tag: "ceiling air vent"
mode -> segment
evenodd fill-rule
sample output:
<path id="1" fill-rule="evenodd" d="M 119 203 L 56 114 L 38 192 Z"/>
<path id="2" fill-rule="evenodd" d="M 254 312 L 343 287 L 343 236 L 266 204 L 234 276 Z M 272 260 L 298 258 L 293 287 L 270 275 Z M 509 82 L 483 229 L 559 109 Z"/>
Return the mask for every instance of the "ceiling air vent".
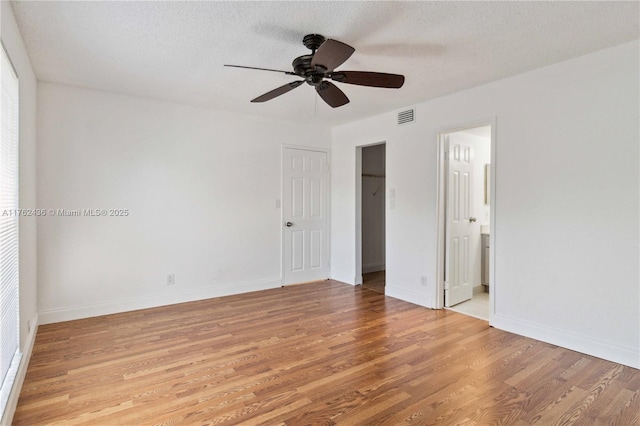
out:
<path id="1" fill-rule="evenodd" d="M 415 110 L 416 109 L 412 108 L 407 110 L 399 112 L 397 118 L 397 124 L 399 125 L 403 125 L 411 123 L 415 121 Z"/>

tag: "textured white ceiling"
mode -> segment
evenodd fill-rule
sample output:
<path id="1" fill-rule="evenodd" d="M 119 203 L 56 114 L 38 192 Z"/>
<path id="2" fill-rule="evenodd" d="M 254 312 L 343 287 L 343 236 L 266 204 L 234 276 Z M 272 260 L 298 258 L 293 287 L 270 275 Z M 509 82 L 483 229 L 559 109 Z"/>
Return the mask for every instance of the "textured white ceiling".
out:
<path id="1" fill-rule="evenodd" d="M 392 110 L 639 38 L 639 2 L 94 2 L 20 1 L 12 4 L 37 77 L 42 80 L 231 111 L 306 122 L 319 122 L 333 125 Z M 310 52 L 300 42 L 307 33 L 318 33 L 353 46 L 357 52 L 339 69 L 374 71 L 404 74 L 407 82 L 400 90 L 372 88 L 338 84 L 351 100 L 347 106 L 332 109 L 318 99 L 313 88 L 304 85 L 267 103 L 250 104 L 251 99 L 297 78 L 276 73 L 227 68 L 222 64 L 234 64 L 290 70 L 293 58 Z"/>

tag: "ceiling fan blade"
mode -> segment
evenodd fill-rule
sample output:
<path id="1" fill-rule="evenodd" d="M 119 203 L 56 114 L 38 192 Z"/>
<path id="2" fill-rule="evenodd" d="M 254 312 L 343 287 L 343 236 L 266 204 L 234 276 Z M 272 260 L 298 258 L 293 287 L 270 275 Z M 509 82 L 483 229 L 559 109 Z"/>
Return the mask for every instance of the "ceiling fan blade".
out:
<path id="1" fill-rule="evenodd" d="M 342 64 L 354 53 L 355 49 L 353 47 L 335 40 L 329 39 L 322 43 L 313 56 L 311 66 L 314 67 L 318 65 L 323 67 L 329 72 L 334 70 L 334 69 Z"/>
<path id="2" fill-rule="evenodd" d="M 374 87 L 389 88 L 399 88 L 403 86 L 405 79 L 403 75 L 360 71 L 339 71 L 331 74 L 330 78 L 335 81 L 342 83 Z"/>
<path id="3" fill-rule="evenodd" d="M 296 81 L 286 84 L 264 94 L 252 100 L 250 100 L 254 103 L 259 102 L 265 102 L 290 91 L 299 86 L 305 81 L 303 80 L 301 81 Z"/>
<path id="4" fill-rule="evenodd" d="M 275 72 L 283 73 L 289 75 L 296 75 L 296 74 L 290 71 L 277 70 L 273 69 L 263 68 L 244 66 L 236 65 L 229 65 L 225 64 L 224 66 L 227 67 L 231 67 L 247 69 L 258 70 L 268 71 Z"/>
<path id="5" fill-rule="evenodd" d="M 336 86 L 330 82 L 323 81 L 320 85 L 316 86 L 316 90 L 319 95 L 328 105 L 334 108 L 342 106 L 350 102 L 345 94 Z"/>

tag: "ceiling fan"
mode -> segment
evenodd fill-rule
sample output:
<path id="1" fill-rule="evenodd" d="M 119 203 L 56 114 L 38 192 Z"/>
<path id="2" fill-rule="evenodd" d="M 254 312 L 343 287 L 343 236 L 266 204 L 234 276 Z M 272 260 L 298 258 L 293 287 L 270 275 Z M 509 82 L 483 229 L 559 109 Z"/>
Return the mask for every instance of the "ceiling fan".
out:
<path id="1" fill-rule="evenodd" d="M 297 76 L 304 79 L 291 82 L 270 91 L 252 100 L 251 102 L 265 102 L 290 91 L 304 83 L 314 86 L 319 96 L 330 106 L 334 108 L 342 106 L 350 102 L 347 96 L 336 85 L 324 79 L 329 79 L 337 82 L 371 87 L 392 88 L 400 88 L 404 83 L 404 75 L 362 71 L 335 71 L 335 69 L 344 63 L 354 52 L 354 48 L 337 40 L 327 39 L 323 36 L 318 34 L 308 34 L 303 39 L 303 44 L 313 52 L 309 55 L 302 55 L 292 61 L 293 71 L 286 71 L 237 65 L 226 65 L 224 66 L 276 72 Z"/>

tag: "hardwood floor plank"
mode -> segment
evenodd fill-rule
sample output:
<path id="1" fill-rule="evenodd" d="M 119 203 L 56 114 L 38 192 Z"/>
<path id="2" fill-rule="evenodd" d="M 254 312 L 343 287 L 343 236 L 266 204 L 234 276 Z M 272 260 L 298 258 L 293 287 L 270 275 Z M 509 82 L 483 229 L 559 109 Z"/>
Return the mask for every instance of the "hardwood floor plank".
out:
<path id="1" fill-rule="evenodd" d="M 336 420 L 339 424 L 360 425 L 368 425 L 375 424 L 372 420 L 378 418 L 380 413 L 391 407 L 393 407 L 411 398 L 411 395 L 405 392 L 395 390 L 380 394 L 372 398 L 368 398 L 358 406 L 339 416 Z M 379 419 L 374 422 L 378 423 Z"/>
<path id="2" fill-rule="evenodd" d="M 619 365 L 615 365 L 610 369 L 606 373 L 599 378 L 598 382 L 594 383 L 588 391 L 583 399 L 576 404 L 560 418 L 559 423 L 564 424 L 570 424 L 574 423 L 579 419 L 587 419 L 591 418 L 587 414 L 589 410 L 600 397 L 607 388 L 614 382 L 615 378 L 619 376 L 623 370 L 623 366 Z M 597 418 L 599 411 L 594 414 Z"/>
<path id="3" fill-rule="evenodd" d="M 610 422 L 610 424 L 621 425 L 636 425 L 640 424 L 640 390 L 636 390 L 626 401 L 621 411 L 617 412 L 611 407 L 606 416 L 605 420 Z"/>
<path id="4" fill-rule="evenodd" d="M 49 325 L 40 326 L 14 418 L 14 425 L 84 424 L 89 425 L 184 425 L 199 424 L 296 425 L 307 424 L 348 425 L 403 424 L 436 425 L 553 425 L 558 424 L 633 425 L 640 423 L 640 371 L 489 327 L 486 322 L 449 311 L 427 309 L 359 287 L 326 281 Z"/>
<path id="5" fill-rule="evenodd" d="M 366 401 L 366 397 L 356 390 L 352 390 L 344 392 L 335 392 L 324 395 L 328 398 L 314 399 L 312 408 L 297 409 L 282 415 L 281 417 L 273 420 L 280 420 L 283 424 L 290 425 L 305 425 L 309 424 L 318 425 L 322 424 L 329 425 L 335 424 L 334 419 L 338 418 L 346 412 L 356 409 Z"/>

